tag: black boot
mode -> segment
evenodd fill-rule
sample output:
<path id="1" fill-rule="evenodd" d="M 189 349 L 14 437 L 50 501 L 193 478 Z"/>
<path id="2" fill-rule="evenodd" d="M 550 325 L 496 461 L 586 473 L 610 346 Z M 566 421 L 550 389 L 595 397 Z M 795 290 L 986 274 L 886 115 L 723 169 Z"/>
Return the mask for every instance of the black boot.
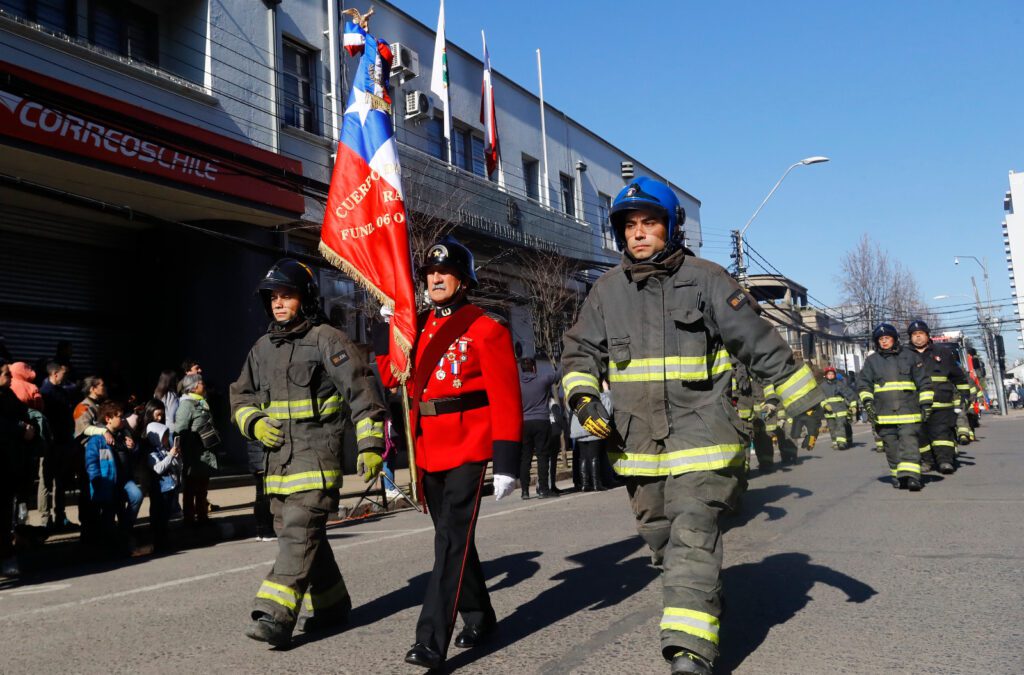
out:
<path id="1" fill-rule="evenodd" d="M 602 469 L 599 458 L 596 457 L 589 460 L 589 471 L 591 475 L 591 482 L 595 491 L 602 491 L 606 489 L 603 485 L 601 473 Z"/>
<path id="2" fill-rule="evenodd" d="M 581 462 L 580 470 L 581 490 L 583 492 L 589 492 L 594 490 L 593 477 L 591 466 L 593 464 L 592 460 L 584 458 Z"/>

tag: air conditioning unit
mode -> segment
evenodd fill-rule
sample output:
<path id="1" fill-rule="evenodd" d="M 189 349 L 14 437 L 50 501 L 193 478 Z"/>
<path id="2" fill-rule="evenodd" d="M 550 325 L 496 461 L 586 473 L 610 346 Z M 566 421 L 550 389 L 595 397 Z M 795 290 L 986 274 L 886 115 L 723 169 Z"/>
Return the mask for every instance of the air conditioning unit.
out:
<path id="1" fill-rule="evenodd" d="M 398 75 L 402 77 L 403 82 L 411 79 L 417 76 L 419 72 L 419 60 L 418 53 L 404 45 L 399 43 L 395 43 L 390 46 L 393 54 L 391 73 L 392 77 Z"/>
<path id="2" fill-rule="evenodd" d="M 408 91 L 405 96 L 405 120 L 414 120 L 419 119 L 428 115 L 430 108 L 430 99 L 424 92 L 418 91 Z"/>

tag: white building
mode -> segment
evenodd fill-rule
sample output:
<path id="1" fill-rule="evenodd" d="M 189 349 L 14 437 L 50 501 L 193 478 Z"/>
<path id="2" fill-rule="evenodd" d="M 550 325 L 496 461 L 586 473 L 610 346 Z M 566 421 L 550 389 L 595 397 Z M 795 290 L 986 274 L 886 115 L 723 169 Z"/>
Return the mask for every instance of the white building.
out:
<path id="1" fill-rule="evenodd" d="M 1018 278 L 1024 281 L 1024 173 L 1015 173 L 1012 169 L 1009 173 L 1009 189 L 1005 194 L 1003 205 L 1005 213 L 1002 229 L 1005 258 L 1009 275 L 1009 283 L 1011 292 L 1015 299 L 1014 314 L 1017 319 L 1015 327 L 1019 347 L 1024 349 L 1024 289 L 1018 289 L 1016 282 Z M 1021 208 L 1019 213 L 1015 211 L 1015 204 Z"/>

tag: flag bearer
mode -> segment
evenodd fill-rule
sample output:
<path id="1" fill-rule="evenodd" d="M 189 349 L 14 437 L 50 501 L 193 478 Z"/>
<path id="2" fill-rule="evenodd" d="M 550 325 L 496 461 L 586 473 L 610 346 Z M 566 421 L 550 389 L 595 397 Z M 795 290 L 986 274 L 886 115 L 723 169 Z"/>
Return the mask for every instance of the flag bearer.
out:
<path id="1" fill-rule="evenodd" d="M 256 594 L 247 636 L 280 647 L 288 644 L 302 606 L 308 611 L 298 629 L 308 632 L 345 623 L 352 602 L 326 536 L 326 519 L 337 510 L 342 479 L 341 450 L 347 425 L 354 424 L 358 451 L 357 465 L 367 481 L 375 477 L 382 465 L 384 407 L 375 389 L 372 373 L 359 350 L 344 333 L 325 323 L 319 308 L 319 290 L 310 268 L 292 259 L 278 260 L 258 286 L 258 293 L 272 323 L 251 349 L 237 381 L 230 386 L 232 417 L 245 437 L 260 442 L 265 450 L 265 492 L 269 498 L 278 545 L 276 562 Z"/>
<path id="2" fill-rule="evenodd" d="M 798 361 L 775 329 L 759 315 L 756 303 L 719 265 L 694 257 L 683 245 L 682 228 L 684 213 L 674 192 L 666 184 L 640 177 L 620 191 L 609 214 L 623 261 L 596 281 L 574 326 L 564 335 L 563 384 L 567 401 L 587 431 L 617 443 L 609 453 L 616 472 L 625 478 L 639 532 L 651 548 L 653 562 L 664 567 L 660 651 L 674 674 L 710 674 L 718 654 L 721 595 L 722 542 L 718 516 L 735 505 L 740 494 L 745 460 L 740 421 L 728 398 L 731 389 L 730 354 L 746 365 L 753 376 L 774 384 L 781 404 L 796 415 L 819 404 L 822 395 L 809 368 Z M 608 379 L 615 404 L 614 421 L 599 400 L 599 381 Z"/>

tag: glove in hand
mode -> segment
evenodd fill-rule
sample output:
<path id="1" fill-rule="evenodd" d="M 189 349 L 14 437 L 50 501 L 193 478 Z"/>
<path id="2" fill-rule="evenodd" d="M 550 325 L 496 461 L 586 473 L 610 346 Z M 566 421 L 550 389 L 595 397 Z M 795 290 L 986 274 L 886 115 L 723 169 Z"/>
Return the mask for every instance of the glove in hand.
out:
<path id="1" fill-rule="evenodd" d="M 357 459 L 356 472 L 362 474 L 364 482 L 368 483 L 374 479 L 382 472 L 383 462 L 382 456 L 378 452 L 372 451 L 365 451 L 358 454 Z"/>
<path id="2" fill-rule="evenodd" d="M 514 490 L 516 479 L 511 476 L 503 474 L 494 474 L 493 481 L 495 500 L 499 501 L 505 497 L 509 496 Z"/>
<path id="3" fill-rule="evenodd" d="M 777 404 L 765 402 L 762 407 L 765 417 L 770 417 L 775 414 L 778 410 Z"/>
<path id="4" fill-rule="evenodd" d="M 920 409 L 922 422 L 927 422 L 931 415 L 932 410 L 930 406 L 921 406 Z"/>
<path id="5" fill-rule="evenodd" d="M 583 428 L 591 434 L 602 439 L 606 439 L 611 435 L 612 427 L 611 417 L 607 410 L 598 398 L 588 395 L 581 395 L 575 400 L 574 411 Z"/>
<path id="6" fill-rule="evenodd" d="M 278 420 L 267 417 L 263 417 L 258 420 L 254 427 L 254 435 L 259 442 L 267 448 L 272 449 L 280 448 L 284 442 L 284 435 L 281 430 L 282 423 Z"/>
<path id="7" fill-rule="evenodd" d="M 873 425 L 878 425 L 878 417 L 872 401 L 864 401 L 864 409 L 869 421 Z"/>

